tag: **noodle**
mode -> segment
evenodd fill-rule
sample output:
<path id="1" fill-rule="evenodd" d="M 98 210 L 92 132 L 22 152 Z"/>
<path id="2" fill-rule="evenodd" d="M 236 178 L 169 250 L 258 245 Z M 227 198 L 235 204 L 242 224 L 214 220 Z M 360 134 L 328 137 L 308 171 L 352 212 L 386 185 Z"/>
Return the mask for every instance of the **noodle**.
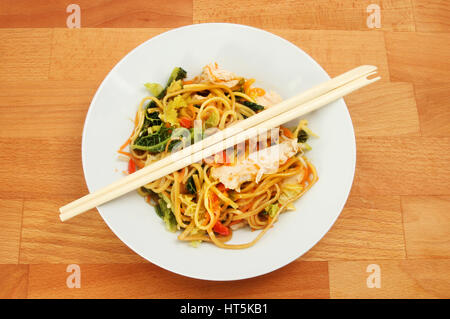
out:
<path id="1" fill-rule="evenodd" d="M 182 230 L 177 239 L 184 241 L 209 241 L 222 248 L 233 249 L 247 248 L 255 244 L 274 224 L 281 214 L 291 207 L 292 203 L 310 189 L 318 179 L 316 169 L 304 155 L 304 150 L 311 149 L 306 142 L 307 137 L 314 135 L 307 126 L 307 120 L 300 120 L 297 127 L 287 132 L 285 127 L 277 136 L 276 141 L 270 140 L 270 133 L 257 143 L 258 155 L 273 147 L 278 147 L 279 152 L 285 151 L 276 162 L 270 160 L 267 168 L 260 162 L 250 162 L 252 153 L 248 140 L 243 146 L 243 151 L 224 152 L 190 165 L 178 171 L 147 184 L 139 189 L 139 193 L 153 206 L 171 231 Z M 139 106 L 135 120 L 135 127 L 128 141 L 120 148 L 119 153 L 126 155 L 140 168 L 169 155 L 178 146 L 188 144 L 195 134 L 194 122 L 201 121 L 200 135 L 206 136 L 208 129 L 222 130 L 270 106 L 258 104 L 258 97 L 265 94 L 264 90 L 252 87 L 253 79 L 247 80 L 237 76 L 232 73 L 218 68 L 217 64 L 210 64 L 203 69 L 203 73 L 192 80 L 184 83 L 185 71 L 180 68 L 175 69 L 167 86 L 162 93 L 143 98 Z M 232 245 L 225 243 L 232 238 L 233 229 L 246 225 L 253 230 L 261 230 L 254 240 L 248 243 Z M 122 150 L 129 144 L 130 153 Z M 175 71 L 184 74 L 177 79 Z M 172 135 L 177 131 L 184 133 Z M 241 171 L 236 169 L 244 165 Z"/>

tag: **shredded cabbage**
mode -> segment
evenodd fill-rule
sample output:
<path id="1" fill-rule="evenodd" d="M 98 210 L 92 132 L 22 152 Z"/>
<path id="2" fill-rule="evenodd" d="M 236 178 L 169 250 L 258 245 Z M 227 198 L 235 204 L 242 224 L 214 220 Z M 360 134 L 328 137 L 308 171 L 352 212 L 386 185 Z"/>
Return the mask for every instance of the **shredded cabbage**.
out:
<path id="1" fill-rule="evenodd" d="M 144 85 L 153 96 L 158 96 L 164 89 L 160 84 L 156 83 L 145 83 Z"/>
<path id="2" fill-rule="evenodd" d="M 161 217 L 166 225 L 166 227 L 169 231 L 174 232 L 177 230 L 177 222 L 175 217 L 171 209 L 170 210 L 171 204 L 170 199 L 166 196 L 162 194 L 158 194 L 160 195 L 160 199 L 158 201 L 158 205 L 156 209 L 157 214 Z"/>
<path id="3" fill-rule="evenodd" d="M 192 240 L 194 241 L 190 241 L 190 245 L 195 248 L 199 247 L 199 245 L 200 245 L 202 241 L 200 240 Z"/>
<path id="4" fill-rule="evenodd" d="M 219 123 L 220 119 L 217 113 L 215 112 L 211 112 L 210 116 L 207 119 L 205 123 L 206 127 L 216 127 Z"/>
<path id="5" fill-rule="evenodd" d="M 177 91 L 181 90 L 183 87 L 182 82 L 181 80 L 177 80 L 172 82 L 171 83 L 167 89 L 167 94 Z"/>
<path id="6" fill-rule="evenodd" d="M 293 184 L 283 183 L 281 187 L 281 193 L 278 202 L 283 205 L 287 202 L 290 201 L 297 196 L 303 191 L 303 186 L 299 184 Z M 294 207 L 292 203 L 291 203 L 286 206 L 287 209 L 292 210 L 294 209 Z"/>
<path id="7" fill-rule="evenodd" d="M 278 212 L 279 208 L 278 204 L 272 204 L 268 205 L 265 209 L 266 213 L 270 215 L 269 216 L 273 218 L 273 216 L 274 218 L 277 212 Z"/>

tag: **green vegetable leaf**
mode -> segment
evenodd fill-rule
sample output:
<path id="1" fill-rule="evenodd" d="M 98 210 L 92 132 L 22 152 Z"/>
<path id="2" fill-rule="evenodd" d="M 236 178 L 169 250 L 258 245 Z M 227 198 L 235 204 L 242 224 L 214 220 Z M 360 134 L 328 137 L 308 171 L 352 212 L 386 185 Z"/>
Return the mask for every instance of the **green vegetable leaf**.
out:
<path id="1" fill-rule="evenodd" d="M 163 112 L 160 116 L 163 121 L 169 123 L 174 126 L 179 124 L 178 123 L 177 119 L 178 115 L 178 109 L 183 107 L 187 107 L 187 103 L 186 102 L 181 95 L 178 95 L 165 106 Z"/>
<path id="2" fill-rule="evenodd" d="M 177 91 L 181 90 L 183 88 L 182 81 L 183 80 L 179 80 L 175 81 L 171 81 L 173 82 L 168 86 L 166 93 L 167 91 L 167 94 Z"/>
<path id="3" fill-rule="evenodd" d="M 158 126 L 162 124 L 162 122 L 160 118 L 159 117 L 159 112 L 155 112 L 149 113 L 147 112 L 145 116 L 146 118 L 144 121 L 144 126 L 149 127 Z"/>
<path id="4" fill-rule="evenodd" d="M 189 193 L 194 194 L 196 194 L 197 190 L 196 191 L 196 186 L 193 178 L 193 174 L 187 181 L 186 188 L 187 189 Z"/>
<path id="5" fill-rule="evenodd" d="M 167 143 L 170 140 L 172 129 L 168 128 L 163 124 L 158 131 L 154 133 L 148 135 L 144 135 L 137 138 L 131 146 L 132 149 L 137 149 L 154 153 L 158 153 L 164 151 Z"/>
<path id="6" fill-rule="evenodd" d="M 187 72 L 183 69 L 180 67 L 175 67 L 172 72 L 167 83 L 165 88 L 157 97 L 158 99 L 162 99 L 166 94 L 167 90 L 173 81 L 176 81 L 184 79 L 187 75 Z"/>
<path id="7" fill-rule="evenodd" d="M 278 212 L 279 208 L 278 204 L 269 204 L 265 209 L 265 213 L 269 215 L 270 217 L 274 218 L 277 212 Z"/>
<path id="8" fill-rule="evenodd" d="M 264 110 L 264 106 L 245 100 L 240 100 L 238 102 L 248 107 L 254 111 L 256 112 Z"/>
<path id="9" fill-rule="evenodd" d="M 162 218 L 166 225 L 166 227 L 169 231 L 174 232 L 177 230 L 177 222 L 175 217 L 171 209 L 169 208 L 165 198 L 163 198 L 163 197 L 159 199 L 157 208 L 156 209 L 156 213 Z"/>
<path id="10" fill-rule="evenodd" d="M 179 67 L 175 67 L 172 72 L 169 78 L 167 85 L 168 86 L 170 85 L 172 81 L 177 81 L 186 78 L 187 74 L 187 73 L 183 68 Z"/>
<path id="11" fill-rule="evenodd" d="M 161 84 L 155 83 L 145 83 L 144 85 L 153 96 L 157 96 L 161 94 L 164 89 Z"/>
<path id="12" fill-rule="evenodd" d="M 211 112 L 210 116 L 209 116 L 205 122 L 206 128 L 215 127 L 219 124 L 220 118 L 217 114 L 216 112 Z"/>
<path id="13" fill-rule="evenodd" d="M 302 129 L 302 130 L 299 131 L 297 138 L 298 142 L 303 143 L 305 143 L 308 139 L 309 136 L 308 135 L 306 131 Z"/>

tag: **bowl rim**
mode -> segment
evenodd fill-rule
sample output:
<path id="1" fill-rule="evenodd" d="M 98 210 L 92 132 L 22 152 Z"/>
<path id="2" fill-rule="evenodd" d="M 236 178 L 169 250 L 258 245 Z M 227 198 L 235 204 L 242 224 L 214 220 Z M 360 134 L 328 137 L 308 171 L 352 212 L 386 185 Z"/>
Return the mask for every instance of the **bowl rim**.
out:
<path id="1" fill-rule="evenodd" d="M 94 105 L 105 84 L 113 72 L 131 55 L 136 51 L 150 42 L 171 33 L 177 32 L 181 30 L 201 28 L 213 25 L 216 26 L 229 26 L 237 28 L 242 28 L 264 33 L 284 42 L 293 48 L 308 59 L 313 64 L 318 68 L 330 79 L 330 77 L 320 64 L 298 46 L 278 35 L 260 28 L 247 25 L 232 23 L 217 23 L 202 23 L 186 25 L 168 30 L 146 40 L 125 54 L 108 72 L 98 87 L 90 103 L 83 125 L 81 147 L 81 155 L 84 179 L 89 192 L 93 191 L 89 185 L 87 176 L 86 141 L 86 137 L 87 125 Z M 341 200 L 339 207 L 339 212 L 334 218 L 324 233 L 306 250 L 297 254 L 282 265 L 271 269 L 243 277 L 235 278 L 210 278 L 185 274 L 165 267 L 158 262 L 152 261 L 143 256 L 134 248 L 127 244 L 120 234 L 118 234 L 110 224 L 100 209 L 96 207 L 98 212 L 108 227 L 121 241 L 124 244 L 136 254 L 145 260 L 165 270 L 182 276 L 201 280 L 216 281 L 234 281 L 247 279 L 261 276 L 285 267 L 302 256 L 313 248 L 328 233 L 339 217 L 349 197 L 354 182 L 356 163 L 356 140 L 354 126 L 346 103 L 343 98 L 336 101 L 342 100 L 344 104 L 346 113 L 345 116 L 349 118 L 352 140 L 351 175 L 347 176 L 349 180 L 345 198 Z"/>

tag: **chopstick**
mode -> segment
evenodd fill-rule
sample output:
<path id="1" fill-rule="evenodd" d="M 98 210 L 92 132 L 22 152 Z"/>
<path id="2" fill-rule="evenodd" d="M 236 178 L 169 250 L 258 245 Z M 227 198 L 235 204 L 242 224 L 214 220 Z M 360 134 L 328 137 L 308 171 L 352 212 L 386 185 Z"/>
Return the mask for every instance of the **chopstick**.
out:
<path id="1" fill-rule="evenodd" d="M 284 101 L 251 117 L 237 123 L 222 131 L 216 133 L 200 142 L 172 154 L 136 172 L 97 191 L 83 197 L 60 208 L 60 220 L 65 221 L 86 211 L 116 198 L 148 183 L 205 158 L 242 142 L 270 129 L 278 126 L 295 118 L 315 110 L 336 100 L 351 92 L 376 81 L 381 78 L 366 79 L 367 77 L 376 74 L 377 67 L 367 65 L 358 67 L 337 77 L 316 86 L 294 97 Z"/>
<path id="2" fill-rule="evenodd" d="M 251 127 L 260 123 L 266 119 L 275 116 L 292 108 L 297 105 L 305 102 L 330 91 L 331 90 L 377 70 L 376 66 L 364 65 L 351 70 L 328 81 L 320 84 L 300 94 L 282 102 L 276 106 L 252 116 L 243 121 L 238 122 L 232 126 L 205 139 L 201 142 L 193 145 L 158 161 L 124 178 L 127 183 L 152 171 L 156 170 L 174 161 L 179 160 L 186 156 L 219 142 L 225 138 L 232 136 L 243 129 Z M 66 205 L 59 210 L 63 213 L 89 200 L 92 196 L 88 195 Z M 96 196 L 108 192 L 112 189 L 121 185 L 123 180 L 120 180 L 96 192 Z"/>

